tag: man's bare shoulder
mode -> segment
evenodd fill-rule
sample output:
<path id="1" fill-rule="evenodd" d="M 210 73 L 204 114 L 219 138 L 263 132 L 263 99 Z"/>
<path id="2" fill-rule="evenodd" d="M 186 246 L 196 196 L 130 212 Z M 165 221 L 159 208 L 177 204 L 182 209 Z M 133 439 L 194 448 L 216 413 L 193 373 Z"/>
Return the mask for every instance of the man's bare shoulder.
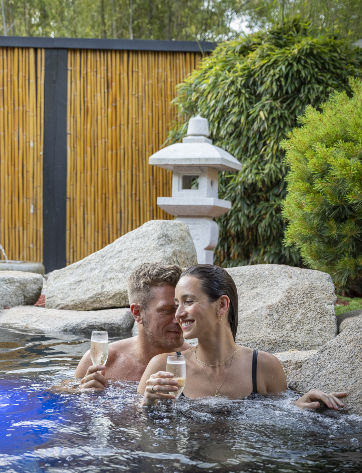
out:
<path id="1" fill-rule="evenodd" d="M 109 349 L 109 355 L 108 353 L 109 359 L 110 359 L 114 357 L 118 357 L 121 353 L 124 354 L 130 354 L 135 350 L 137 341 L 137 336 L 133 337 L 132 337 L 124 339 L 118 340 L 109 344 L 108 351 Z"/>
<path id="2" fill-rule="evenodd" d="M 108 349 L 108 359 L 106 365 L 106 379 L 133 379 L 134 373 L 131 376 L 131 372 L 135 370 L 135 364 L 131 361 L 135 359 L 135 357 L 137 342 L 137 337 L 131 337 L 126 339 L 118 340 L 109 344 Z M 75 378 L 83 378 L 86 374 L 88 369 L 92 364 L 89 349 L 83 356 L 76 369 L 75 374 Z M 138 380 L 142 373 L 139 375 Z"/>
<path id="3" fill-rule="evenodd" d="M 131 337 L 115 341 L 116 342 L 111 342 L 109 345 L 109 350 L 116 350 L 121 348 L 122 349 L 132 346 L 133 347 L 137 341 L 137 336 L 133 336 L 135 337 Z"/>

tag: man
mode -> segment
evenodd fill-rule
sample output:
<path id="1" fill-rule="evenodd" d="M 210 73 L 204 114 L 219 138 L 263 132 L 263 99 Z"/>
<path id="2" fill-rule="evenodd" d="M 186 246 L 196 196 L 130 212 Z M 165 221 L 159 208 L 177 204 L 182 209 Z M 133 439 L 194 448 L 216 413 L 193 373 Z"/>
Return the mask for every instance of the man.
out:
<path id="1" fill-rule="evenodd" d="M 190 347 L 184 343 L 181 329 L 175 318 L 175 288 L 181 273 L 181 268 L 176 265 L 163 265 L 159 263 L 145 263 L 138 267 L 130 276 L 128 282 L 128 293 L 131 312 L 138 326 L 138 335 L 133 337 L 110 343 L 107 366 L 92 366 L 89 350 L 82 358 L 75 372 L 75 378 L 81 378 L 80 385 L 81 389 L 104 389 L 108 380 L 126 380 L 139 381 L 149 361 L 157 354 L 174 351 L 181 351 Z"/>

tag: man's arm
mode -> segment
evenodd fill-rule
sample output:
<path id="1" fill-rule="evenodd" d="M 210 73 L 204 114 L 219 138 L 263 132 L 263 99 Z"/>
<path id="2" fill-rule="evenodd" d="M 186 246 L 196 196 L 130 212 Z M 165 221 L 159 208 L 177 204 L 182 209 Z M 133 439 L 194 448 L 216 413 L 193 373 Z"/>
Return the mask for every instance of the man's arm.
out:
<path id="1" fill-rule="evenodd" d="M 90 355 L 90 350 L 88 350 L 83 356 L 78 365 L 76 369 L 74 374 L 75 378 L 83 378 L 86 374 L 89 367 L 92 366 L 92 363 Z"/>
<path id="2" fill-rule="evenodd" d="M 74 377 L 80 379 L 79 389 L 83 390 L 90 389 L 103 390 L 107 383 L 106 379 L 104 375 L 106 367 L 103 365 L 99 365 L 93 366 L 90 355 L 89 349 L 83 356 L 78 365 L 75 372 Z"/>
<path id="3" fill-rule="evenodd" d="M 103 390 L 106 385 L 106 379 L 104 376 L 104 371 L 106 367 L 102 365 L 93 366 L 90 357 L 90 351 L 87 351 L 83 356 L 77 367 L 74 375 L 75 379 L 67 379 L 62 381 L 60 385 L 53 386 L 52 390 L 56 392 L 75 393 L 88 389 L 93 390 Z"/>

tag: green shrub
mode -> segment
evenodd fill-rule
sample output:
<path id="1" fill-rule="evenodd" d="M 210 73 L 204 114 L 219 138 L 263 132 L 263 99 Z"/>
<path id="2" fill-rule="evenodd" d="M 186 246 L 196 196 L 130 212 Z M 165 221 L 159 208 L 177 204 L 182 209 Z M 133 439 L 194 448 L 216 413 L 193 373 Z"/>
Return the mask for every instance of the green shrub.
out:
<path id="1" fill-rule="evenodd" d="M 308 26 L 295 21 L 285 25 L 220 44 L 178 88 L 176 101 L 183 123 L 170 131 L 169 141 L 175 141 L 181 138 L 186 129 L 186 120 L 198 113 L 209 120 L 211 135 L 215 144 L 227 150 L 242 163 L 242 170 L 237 174 L 224 173 L 219 180 L 220 196 L 232 202 L 232 209 L 218 220 L 220 231 L 219 244 L 216 251 L 216 262 L 224 266 L 263 263 L 280 263 L 296 265 L 301 262 L 297 249 L 283 246 L 284 229 L 285 225 L 281 213 L 281 204 L 286 195 L 284 179 L 288 166 L 283 162 L 284 152 L 280 147 L 280 142 L 297 123 L 295 118 L 303 112 L 308 104 L 318 107 L 335 90 L 349 90 L 348 75 L 357 75 L 360 69 L 361 55 L 359 48 L 353 48 L 345 41 L 326 36 L 314 38 L 309 36 Z"/>
<path id="2" fill-rule="evenodd" d="M 338 289 L 354 295 L 362 294 L 362 82 L 358 80 L 350 80 L 353 95 L 350 99 L 346 93 L 336 93 L 323 105 L 320 112 L 309 106 L 299 121 L 302 127 L 294 129 L 282 145 L 286 151 L 286 160 L 290 168 L 287 179 L 287 196 L 285 200 L 283 213 L 287 220 L 286 243 L 298 247 L 304 261 L 309 267 L 330 273 Z"/>

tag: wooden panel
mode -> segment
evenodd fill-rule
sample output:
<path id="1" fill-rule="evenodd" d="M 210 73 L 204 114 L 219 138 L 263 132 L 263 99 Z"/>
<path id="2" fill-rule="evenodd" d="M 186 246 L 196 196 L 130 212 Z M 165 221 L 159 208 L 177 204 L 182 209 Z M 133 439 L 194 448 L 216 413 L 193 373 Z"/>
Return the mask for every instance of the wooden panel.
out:
<path id="1" fill-rule="evenodd" d="M 200 54 L 170 52 L 69 50 L 68 55 L 68 165 L 67 192 L 67 264 L 83 258 L 151 219 L 166 219 L 171 217 L 156 206 L 157 196 L 171 196 L 171 173 L 148 164 L 148 157 L 162 147 L 172 122 L 176 117 L 176 109 L 170 103 L 176 94 L 176 86 L 197 66 Z"/>
<path id="2" fill-rule="evenodd" d="M 42 227 L 42 161 L 43 139 L 43 117 L 44 49 L 37 50 L 30 48 L 0 48 L 0 242 L 5 249 L 9 259 L 39 261 L 43 260 Z"/>

